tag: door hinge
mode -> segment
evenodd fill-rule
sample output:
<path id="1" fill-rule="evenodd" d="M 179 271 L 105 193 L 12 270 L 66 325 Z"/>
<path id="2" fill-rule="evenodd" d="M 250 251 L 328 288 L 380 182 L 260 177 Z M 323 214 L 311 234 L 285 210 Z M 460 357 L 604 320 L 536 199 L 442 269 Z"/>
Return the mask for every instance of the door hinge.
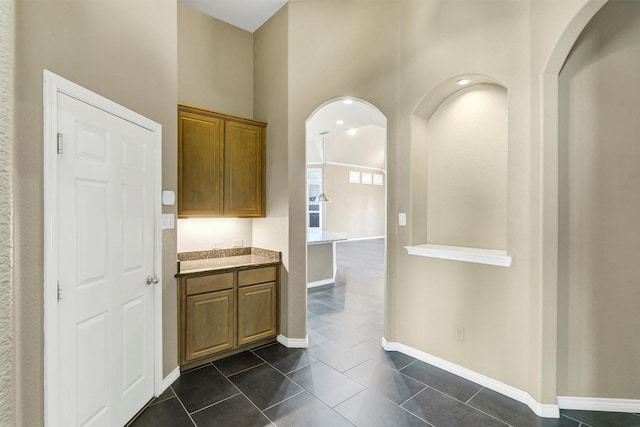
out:
<path id="1" fill-rule="evenodd" d="M 63 134 L 61 133 L 57 133 L 57 153 L 59 154 L 63 154 Z"/>
<path id="2" fill-rule="evenodd" d="M 57 281 L 57 300 L 58 302 L 61 301 L 62 297 L 62 285 L 60 281 Z"/>

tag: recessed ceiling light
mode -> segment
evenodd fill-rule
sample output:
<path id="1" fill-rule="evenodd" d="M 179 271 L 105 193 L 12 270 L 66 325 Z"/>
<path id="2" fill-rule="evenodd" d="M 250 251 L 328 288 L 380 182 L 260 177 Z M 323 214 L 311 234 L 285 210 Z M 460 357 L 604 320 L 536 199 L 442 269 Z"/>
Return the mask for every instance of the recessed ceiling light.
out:
<path id="1" fill-rule="evenodd" d="M 471 81 L 468 79 L 464 79 L 464 78 L 456 81 L 456 84 L 463 86 L 469 84 Z"/>
<path id="2" fill-rule="evenodd" d="M 351 105 L 353 102 L 353 100 L 351 99 L 346 99 L 342 102 L 346 105 Z"/>
<path id="3" fill-rule="evenodd" d="M 357 129 L 353 128 L 355 129 L 350 129 L 347 133 L 351 136 L 353 136 L 357 134 Z"/>
<path id="4" fill-rule="evenodd" d="M 342 120 L 337 120 L 336 123 L 338 125 L 343 125 L 344 123 L 344 121 Z"/>

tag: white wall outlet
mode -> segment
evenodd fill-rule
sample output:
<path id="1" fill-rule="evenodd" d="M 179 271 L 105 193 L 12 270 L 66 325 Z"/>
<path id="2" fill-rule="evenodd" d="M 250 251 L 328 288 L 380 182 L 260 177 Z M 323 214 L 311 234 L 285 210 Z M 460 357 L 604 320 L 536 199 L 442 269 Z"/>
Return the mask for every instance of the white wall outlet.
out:
<path id="1" fill-rule="evenodd" d="M 222 249 L 223 247 L 223 241 L 213 241 L 211 245 L 212 249 Z"/>
<path id="2" fill-rule="evenodd" d="M 398 216 L 398 225 L 401 226 L 406 226 L 406 213 L 399 213 Z"/>
<path id="3" fill-rule="evenodd" d="M 455 338 L 457 341 L 464 342 L 464 327 L 460 326 L 456 326 L 455 329 Z"/>
<path id="4" fill-rule="evenodd" d="M 233 239 L 232 242 L 232 247 L 242 247 L 243 245 L 243 240 L 241 239 Z"/>
<path id="5" fill-rule="evenodd" d="M 162 214 L 162 229 L 174 229 L 175 227 L 175 218 L 174 214 Z"/>
<path id="6" fill-rule="evenodd" d="M 166 191 L 162 191 L 162 204 L 166 206 L 171 206 L 175 204 L 175 194 L 173 191 L 165 190 Z"/>

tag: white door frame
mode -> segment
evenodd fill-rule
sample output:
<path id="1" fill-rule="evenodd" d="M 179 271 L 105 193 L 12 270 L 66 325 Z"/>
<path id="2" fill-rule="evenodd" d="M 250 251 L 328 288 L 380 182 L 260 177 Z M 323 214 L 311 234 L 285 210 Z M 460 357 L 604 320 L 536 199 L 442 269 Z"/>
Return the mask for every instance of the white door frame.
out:
<path id="1" fill-rule="evenodd" d="M 157 397 L 162 391 L 162 256 L 161 203 L 162 126 L 157 123 L 59 76 L 45 69 L 43 73 L 44 127 L 44 263 L 44 410 L 45 425 L 56 425 L 59 415 L 58 339 L 58 313 L 57 290 L 58 267 L 57 202 L 58 193 L 57 182 L 57 122 L 58 116 L 57 93 L 63 93 L 153 132 L 156 146 L 155 154 L 154 223 L 154 274 L 161 281 L 153 287 L 153 301 L 154 375 L 154 392 Z"/>

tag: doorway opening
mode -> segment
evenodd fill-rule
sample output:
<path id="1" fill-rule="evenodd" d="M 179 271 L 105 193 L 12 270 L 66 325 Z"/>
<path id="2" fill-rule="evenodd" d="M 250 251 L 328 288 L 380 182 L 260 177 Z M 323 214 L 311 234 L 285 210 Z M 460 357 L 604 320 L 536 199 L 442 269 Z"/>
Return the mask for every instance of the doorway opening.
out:
<path id="1" fill-rule="evenodd" d="M 349 369 L 344 363 L 357 363 L 358 357 L 340 357 L 339 354 L 367 354 L 367 349 L 380 348 L 384 330 L 386 275 L 386 226 L 387 186 L 386 166 L 387 126 L 386 118 L 377 108 L 363 100 L 349 97 L 331 99 L 320 106 L 306 121 L 307 220 L 307 331 L 311 355 L 342 371 Z M 327 351 L 328 345 L 334 351 Z"/>

